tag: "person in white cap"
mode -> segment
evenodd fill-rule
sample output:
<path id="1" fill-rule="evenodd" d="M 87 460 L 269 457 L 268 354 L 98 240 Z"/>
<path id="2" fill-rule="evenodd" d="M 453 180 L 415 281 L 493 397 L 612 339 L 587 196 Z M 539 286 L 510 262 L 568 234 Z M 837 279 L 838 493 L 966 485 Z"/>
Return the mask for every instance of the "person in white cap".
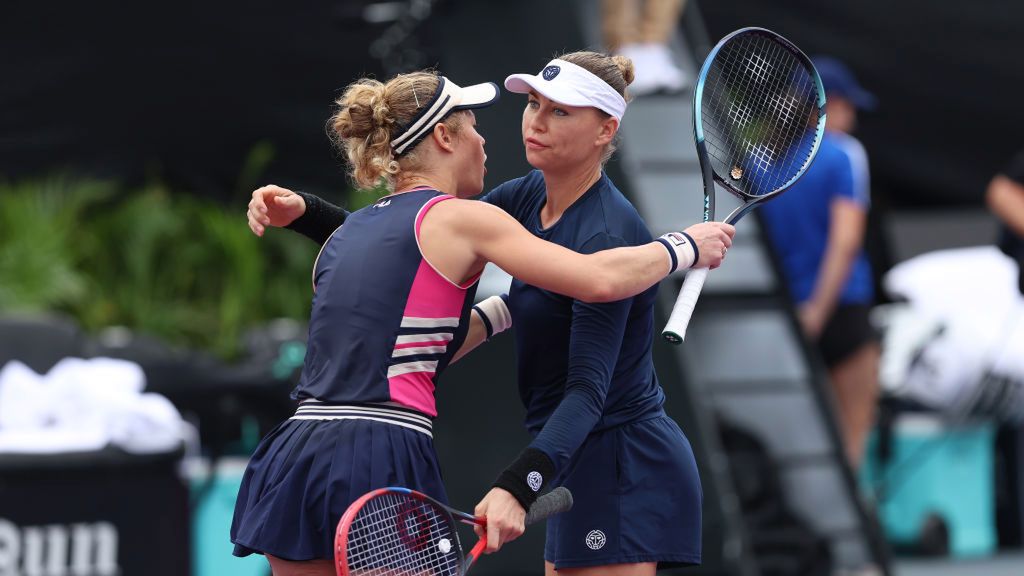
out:
<path id="1" fill-rule="evenodd" d="M 463 88 L 431 71 L 401 75 L 385 83 L 363 79 L 349 86 L 339 101 L 330 129 L 347 156 L 355 183 L 367 187 L 384 182 L 390 193 L 370 206 L 346 215 L 345 224 L 330 233 L 314 265 L 312 310 L 304 369 L 292 397 L 299 401 L 297 412 L 263 439 L 248 464 L 237 499 L 231 535 L 236 555 L 266 554 L 275 575 L 334 574 L 333 531 L 346 508 L 362 494 L 384 486 L 401 485 L 447 500 L 432 440 L 431 421 L 437 414 L 433 393 L 439 376 L 458 354 L 511 325 L 511 318 L 501 297 L 471 306 L 483 266 L 491 260 L 519 278 L 570 302 L 618 300 L 642 292 L 673 271 L 693 265 L 717 265 L 731 238 L 724 225 L 702 225 L 655 240 L 586 255 L 540 239 L 494 205 L 462 199 L 480 194 L 485 170 L 484 138 L 476 131 L 473 109 L 489 105 L 499 97 L 496 85 L 482 84 Z M 494 548 L 522 532 L 522 513 L 512 520 L 495 517 Z M 701 239 L 699 256 L 693 237 Z"/>

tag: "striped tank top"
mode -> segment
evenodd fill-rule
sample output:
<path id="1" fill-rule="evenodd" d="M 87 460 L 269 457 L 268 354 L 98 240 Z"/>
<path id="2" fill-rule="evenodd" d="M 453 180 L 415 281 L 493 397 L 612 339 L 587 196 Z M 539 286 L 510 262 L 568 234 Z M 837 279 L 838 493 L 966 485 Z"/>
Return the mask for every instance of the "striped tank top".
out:
<path id="1" fill-rule="evenodd" d="M 420 252 L 419 233 L 423 217 L 432 206 L 453 197 L 433 189 L 422 188 L 382 198 L 372 205 L 352 213 L 324 244 L 315 264 L 313 276 L 314 291 L 306 356 L 300 381 L 293 393 L 293 399 L 348 404 L 389 404 L 409 408 L 433 418 L 437 414 L 433 393 L 438 378 L 464 341 L 479 276 L 460 286 L 445 277 Z"/>

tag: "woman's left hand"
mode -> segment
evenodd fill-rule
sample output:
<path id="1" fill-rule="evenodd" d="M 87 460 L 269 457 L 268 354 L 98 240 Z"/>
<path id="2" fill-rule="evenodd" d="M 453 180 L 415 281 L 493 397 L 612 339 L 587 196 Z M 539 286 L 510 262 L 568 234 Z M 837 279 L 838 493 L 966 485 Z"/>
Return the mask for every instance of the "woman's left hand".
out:
<path id="1" fill-rule="evenodd" d="M 487 518 L 486 535 L 484 529 L 478 526 L 474 526 L 477 535 L 487 539 L 486 553 L 491 553 L 500 549 L 502 545 L 515 539 L 522 535 L 525 529 L 525 511 L 516 499 L 506 490 L 499 488 L 492 488 L 484 498 L 475 506 L 474 515 Z"/>
<path id="2" fill-rule="evenodd" d="M 800 305 L 798 309 L 798 314 L 800 323 L 806 335 L 812 340 L 817 340 L 820 336 L 828 319 L 823 308 L 812 301 L 807 301 Z"/>

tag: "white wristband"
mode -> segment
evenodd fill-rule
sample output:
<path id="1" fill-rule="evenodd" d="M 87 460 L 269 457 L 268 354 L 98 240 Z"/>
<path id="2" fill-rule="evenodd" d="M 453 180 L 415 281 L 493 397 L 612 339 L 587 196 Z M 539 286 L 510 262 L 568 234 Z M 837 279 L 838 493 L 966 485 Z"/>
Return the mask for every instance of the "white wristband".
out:
<path id="1" fill-rule="evenodd" d="M 480 315 L 486 329 L 487 339 L 512 327 L 512 318 L 506 302 L 507 295 L 503 295 L 490 297 L 473 306 L 473 309 Z"/>
<path id="2" fill-rule="evenodd" d="M 670 274 L 678 270 L 687 269 L 693 266 L 699 259 L 699 252 L 696 244 L 692 237 L 684 232 L 671 232 L 661 236 L 656 240 L 664 245 L 669 253 L 670 261 Z"/>

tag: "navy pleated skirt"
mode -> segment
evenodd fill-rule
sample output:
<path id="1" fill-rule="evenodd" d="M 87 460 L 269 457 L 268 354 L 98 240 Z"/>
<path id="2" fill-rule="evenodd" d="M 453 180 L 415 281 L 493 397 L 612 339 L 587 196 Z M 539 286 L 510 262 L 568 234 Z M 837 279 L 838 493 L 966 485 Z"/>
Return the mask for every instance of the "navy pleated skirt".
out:
<path id="1" fill-rule="evenodd" d="M 245 471 L 237 499 L 230 534 L 236 556 L 262 553 L 293 561 L 334 558 L 333 543 L 336 527 L 347 507 L 366 492 L 388 486 L 402 486 L 417 490 L 443 502 L 447 502 L 436 453 L 429 432 L 376 419 L 320 419 L 307 415 L 305 419 L 292 418 L 279 425 L 260 442 Z"/>

